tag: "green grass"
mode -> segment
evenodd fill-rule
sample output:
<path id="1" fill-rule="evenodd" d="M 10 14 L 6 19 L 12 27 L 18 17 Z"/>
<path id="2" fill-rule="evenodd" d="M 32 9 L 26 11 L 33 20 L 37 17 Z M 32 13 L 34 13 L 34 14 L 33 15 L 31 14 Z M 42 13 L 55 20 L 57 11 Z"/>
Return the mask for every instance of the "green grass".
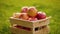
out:
<path id="1" fill-rule="evenodd" d="M 0 0 L 0 34 L 10 34 L 9 27 L 10 26 L 9 17 L 12 16 L 13 13 L 16 12 L 20 12 L 21 7 L 26 6 L 35 6 L 39 11 L 43 11 L 47 13 L 47 16 L 52 16 L 51 20 L 49 25 L 51 30 L 49 34 L 60 34 L 60 0 Z"/>

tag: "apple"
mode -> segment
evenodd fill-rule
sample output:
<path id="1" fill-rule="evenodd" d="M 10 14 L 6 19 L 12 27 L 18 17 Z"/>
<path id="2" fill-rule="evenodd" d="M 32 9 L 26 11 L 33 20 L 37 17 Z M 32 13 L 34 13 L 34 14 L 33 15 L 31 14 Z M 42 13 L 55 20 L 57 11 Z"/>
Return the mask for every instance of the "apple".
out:
<path id="1" fill-rule="evenodd" d="M 24 29 L 28 31 L 31 31 L 31 28 L 25 27 Z"/>
<path id="2" fill-rule="evenodd" d="M 30 18 L 27 20 L 31 21 L 35 21 L 39 19 L 35 18 Z"/>
<path id="3" fill-rule="evenodd" d="M 37 14 L 37 9 L 34 7 L 30 7 L 28 12 L 27 12 L 30 17 L 35 17 Z"/>
<path id="4" fill-rule="evenodd" d="M 28 11 L 28 7 L 22 7 L 21 12 L 22 13 L 27 13 Z"/>
<path id="5" fill-rule="evenodd" d="M 22 26 L 17 25 L 13 27 L 20 28 L 21 30 Z"/>
<path id="6" fill-rule="evenodd" d="M 27 27 L 16 25 L 17 26 L 13 26 L 20 29 L 24 29 L 25 30 L 30 31 L 31 29 Z"/>
<path id="7" fill-rule="evenodd" d="M 46 13 L 44 12 L 38 12 L 36 18 L 37 16 L 38 21 L 40 19 L 42 19 L 46 18 Z"/>
<path id="8" fill-rule="evenodd" d="M 28 13 L 22 13 L 19 18 L 22 19 L 26 20 L 30 17 L 26 14 Z"/>
<path id="9" fill-rule="evenodd" d="M 15 18 L 20 18 L 18 17 L 22 14 L 20 13 L 14 13 L 13 16 Z"/>

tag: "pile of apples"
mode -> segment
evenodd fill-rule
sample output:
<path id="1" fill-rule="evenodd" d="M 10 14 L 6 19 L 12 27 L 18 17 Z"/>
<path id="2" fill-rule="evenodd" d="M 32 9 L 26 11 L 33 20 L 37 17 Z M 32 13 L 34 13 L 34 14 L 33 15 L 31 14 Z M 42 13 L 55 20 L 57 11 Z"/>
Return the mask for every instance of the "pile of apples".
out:
<path id="1" fill-rule="evenodd" d="M 39 11 L 34 7 L 23 7 L 22 6 L 21 11 L 20 13 L 16 13 L 12 16 L 15 18 L 17 18 L 25 20 L 34 21 L 46 18 L 46 13 L 44 12 Z"/>

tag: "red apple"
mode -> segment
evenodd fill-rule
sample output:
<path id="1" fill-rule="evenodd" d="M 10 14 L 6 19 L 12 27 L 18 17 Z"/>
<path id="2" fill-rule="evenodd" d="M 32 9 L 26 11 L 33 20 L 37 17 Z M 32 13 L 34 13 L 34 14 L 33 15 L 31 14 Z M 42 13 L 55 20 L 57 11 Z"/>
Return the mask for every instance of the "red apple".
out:
<path id="1" fill-rule="evenodd" d="M 28 11 L 28 7 L 22 7 L 21 13 L 27 13 Z"/>
<path id="2" fill-rule="evenodd" d="M 37 15 L 37 9 L 34 7 L 30 7 L 28 13 L 29 16 L 34 17 Z"/>
<path id="3" fill-rule="evenodd" d="M 22 29 L 22 26 L 17 25 L 15 26 L 14 27 Z"/>
<path id="4" fill-rule="evenodd" d="M 28 31 L 31 31 L 31 28 L 25 27 L 24 29 Z"/>
<path id="5" fill-rule="evenodd" d="M 28 30 L 26 31 L 31 31 L 31 28 L 26 27 L 17 25 L 13 27 L 15 27 L 21 29 Z"/>
<path id="6" fill-rule="evenodd" d="M 46 18 L 46 13 L 44 12 L 38 12 L 36 18 L 37 16 L 38 21 L 40 19 L 42 19 Z"/>
<path id="7" fill-rule="evenodd" d="M 26 14 L 28 13 L 22 13 L 19 18 L 22 19 L 26 20 L 30 17 Z"/>
<path id="8" fill-rule="evenodd" d="M 36 21 L 38 19 L 36 18 L 30 18 L 27 20 L 32 21 Z"/>

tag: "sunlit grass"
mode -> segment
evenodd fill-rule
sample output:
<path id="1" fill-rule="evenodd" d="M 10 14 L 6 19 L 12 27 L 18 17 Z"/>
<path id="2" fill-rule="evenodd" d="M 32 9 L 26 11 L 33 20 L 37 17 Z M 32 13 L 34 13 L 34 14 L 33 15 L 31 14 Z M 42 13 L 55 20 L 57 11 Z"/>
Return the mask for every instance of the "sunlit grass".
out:
<path id="1" fill-rule="evenodd" d="M 13 13 L 16 12 L 20 12 L 21 8 L 21 7 L 26 6 L 35 6 L 39 11 L 43 11 L 46 12 L 47 15 L 50 16 L 48 15 L 52 16 L 51 20 L 49 25 L 51 29 L 50 34 L 60 34 L 60 0 L 0 0 L 0 34 L 10 34 L 9 27 L 10 26 L 9 17 L 12 16 Z"/>

